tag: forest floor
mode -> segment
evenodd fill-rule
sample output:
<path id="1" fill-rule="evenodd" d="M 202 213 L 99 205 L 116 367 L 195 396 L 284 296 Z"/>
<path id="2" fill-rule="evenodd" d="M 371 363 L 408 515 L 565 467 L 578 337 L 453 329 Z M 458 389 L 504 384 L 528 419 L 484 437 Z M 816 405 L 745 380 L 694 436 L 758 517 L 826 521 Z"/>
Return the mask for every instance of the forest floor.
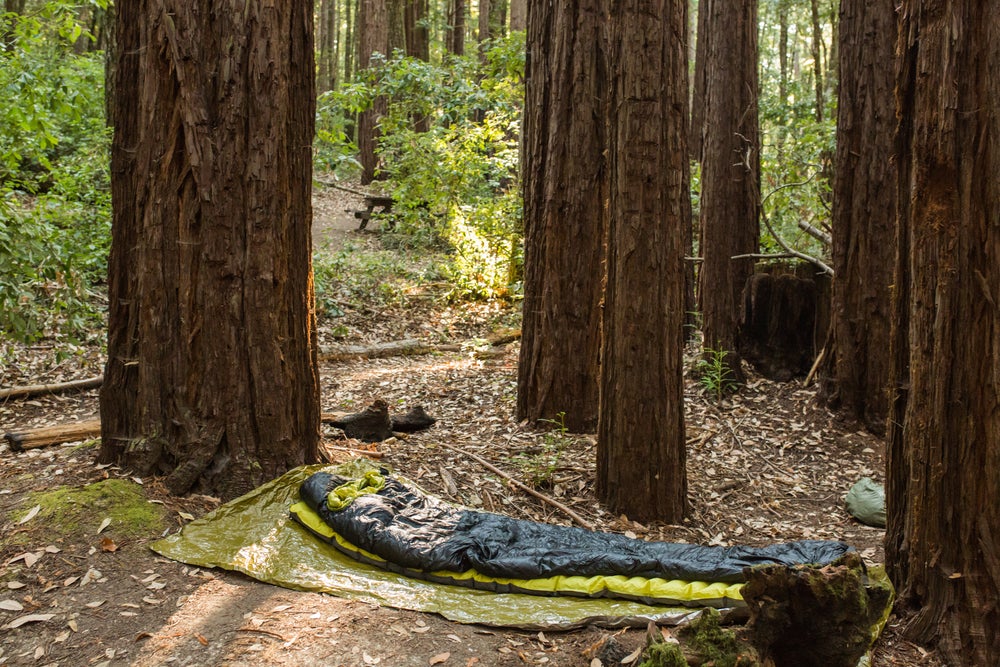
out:
<path id="1" fill-rule="evenodd" d="M 605 512 L 594 498 L 594 437 L 535 430 L 513 420 L 518 342 L 492 348 L 483 341 L 492 332 L 519 324 L 516 305 L 447 303 L 430 287 L 396 288 L 390 301 L 339 296 L 337 316 L 321 321 L 321 343 L 372 343 L 414 338 L 431 343 L 459 343 L 462 351 L 321 364 L 323 411 L 354 411 L 380 398 L 396 409 L 420 404 L 439 421 L 431 430 L 377 445 L 380 461 L 431 491 L 457 503 L 519 517 L 566 524 L 570 520 L 551 505 L 541 503 L 448 446 L 476 454 L 568 506 L 600 528 L 658 540 L 755 545 L 798 539 L 840 539 L 852 544 L 871 564 L 883 563 L 883 531 L 858 524 L 843 510 L 844 493 L 861 477 L 883 478 L 883 442 L 817 405 L 814 388 L 796 382 L 778 384 L 753 376 L 741 392 L 719 403 L 703 393 L 693 376 L 686 383 L 690 517 L 682 525 L 640 524 Z M 452 623 L 437 615 L 405 611 L 332 596 L 286 590 L 225 571 L 197 569 L 159 557 L 147 547 L 164 529 L 128 534 L 113 525 L 97 530 L 106 507 L 88 507 L 78 524 L 28 517 L 38 495 L 57 486 L 75 488 L 106 479 L 127 481 L 162 509 L 170 532 L 220 504 L 207 496 L 172 498 L 157 480 L 134 480 L 127 471 L 95 464 L 95 441 L 17 452 L 0 447 L 0 665 L 439 665 L 462 667 L 498 665 L 597 665 L 595 648 L 611 636 L 629 654 L 644 643 L 644 630 L 616 631 L 594 627 L 568 632 L 529 632 Z M 0 388 L 99 375 L 104 365 L 100 345 L 79 346 L 68 358 L 55 355 L 55 344 L 47 343 L 4 350 Z M 316 245 L 320 252 L 383 251 L 379 233 L 356 231 L 356 220 L 343 209 L 359 207 L 359 197 L 323 188 L 315 194 Z M 0 432 L 97 416 L 97 391 L 0 403 Z M 893 616 L 875 649 L 872 666 L 939 665 L 936 656 L 900 638 L 899 620 Z M 323 433 L 334 446 L 362 446 L 339 440 L 335 428 Z"/>

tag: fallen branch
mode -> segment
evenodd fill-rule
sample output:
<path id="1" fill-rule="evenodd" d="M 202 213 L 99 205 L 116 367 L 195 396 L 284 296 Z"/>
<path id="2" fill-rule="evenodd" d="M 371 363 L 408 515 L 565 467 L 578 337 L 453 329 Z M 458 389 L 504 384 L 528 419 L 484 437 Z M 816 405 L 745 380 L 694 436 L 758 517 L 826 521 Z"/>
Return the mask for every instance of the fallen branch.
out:
<path id="1" fill-rule="evenodd" d="M 812 180 L 813 176 L 810 176 L 810 178 L 804 181 L 784 184 L 774 189 L 760 200 L 758 191 L 760 215 L 768 231 L 781 248 L 793 257 L 812 263 L 830 276 L 834 276 L 834 270 L 828 265 L 821 260 L 805 253 L 796 250 L 786 243 L 783 238 L 776 233 L 771 224 L 769 216 L 765 212 L 765 203 L 774 194 L 784 189 L 792 187 L 803 186 L 807 184 Z"/>
<path id="2" fill-rule="evenodd" d="M 811 383 L 821 364 L 826 354 L 826 347 L 824 347 L 817 356 L 808 374 L 803 383 L 803 387 L 808 387 Z"/>
<path id="3" fill-rule="evenodd" d="M 595 530 L 593 525 L 567 506 L 544 494 L 540 493 L 524 484 L 477 455 L 457 447 L 441 444 L 442 447 L 472 459 L 476 461 L 492 472 L 502 477 L 530 495 L 560 510 L 581 526 L 590 530 Z"/>
<path id="4" fill-rule="evenodd" d="M 65 382 L 15 387 L 0 390 L 0 400 L 11 398 L 28 398 L 45 394 L 52 394 L 90 389 L 98 387 L 103 383 L 103 375 L 95 377 Z"/>
<path id="5" fill-rule="evenodd" d="M 376 197 L 381 195 L 370 193 L 358 190 L 327 181 L 316 178 L 314 178 L 314 181 L 326 187 L 330 187 L 364 197 Z"/>
<path id="6" fill-rule="evenodd" d="M 322 450 L 331 450 L 340 451 L 356 455 L 360 455 L 375 459 L 380 459 L 384 457 L 384 453 L 377 451 L 372 451 L 361 449 L 326 444 L 322 444 L 320 448 Z M 323 457 L 326 458 L 328 463 L 334 462 L 328 457 Z"/>
<path id="7" fill-rule="evenodd" d="M 803 220 L 798 221 L 799 228 L 827 245 L 832 245 L 832 235 L 823 230 L 818 228 Z"/>
<path id="8" fill-rule="evenodd" d="M 8 443 L 12 451 L 19 451 L 52 445 L 89 439 L 100 436 L 101 426 L 99 418 L 67 424 L 35 428 L 5 433 L 4 438 Z"/>

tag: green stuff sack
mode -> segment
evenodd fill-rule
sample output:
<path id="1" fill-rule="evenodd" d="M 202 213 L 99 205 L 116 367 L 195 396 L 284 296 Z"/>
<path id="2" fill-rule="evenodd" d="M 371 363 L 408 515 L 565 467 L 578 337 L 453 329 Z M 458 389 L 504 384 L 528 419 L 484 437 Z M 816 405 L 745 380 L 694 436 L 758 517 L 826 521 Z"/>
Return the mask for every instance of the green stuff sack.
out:
<path id="1" fill-rule="evenodd" d="M 886 527 L 885 493 L 883 485 L 877 483 L 866 476 L 854 484 L 847 494 L 846 499 L 846 507 L 849 513 L 863 523 L 870 526 L 882 528 Z"/>

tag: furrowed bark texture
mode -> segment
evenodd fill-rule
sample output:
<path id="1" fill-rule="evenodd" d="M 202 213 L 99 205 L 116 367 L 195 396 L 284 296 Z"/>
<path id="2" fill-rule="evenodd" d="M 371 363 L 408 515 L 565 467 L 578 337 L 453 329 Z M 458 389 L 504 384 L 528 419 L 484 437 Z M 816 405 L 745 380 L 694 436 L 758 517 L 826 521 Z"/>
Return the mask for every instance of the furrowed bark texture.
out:
<path id="1" fill-rule="evenodd" d="M 891 158 L 896 124 L 893 94 L 896 22 L 894 0 L 842 0 L 840 14 L 841 61 L 840 66 L 841 90 L 838 106 L 836 167 L 833 185 L 832 248 L 835 275 L 833 283 L 834 337 L 833 404 L 843 407 L 875 433 L 884 434 L 888 407 L 888 385 L 890 318 L 889 302 L 895 254 L 896 162 Z"/>
<path id="2" fill-rule="evenodd" d="M 913 0 L 902 3 L 898 50 L 900 65 L 897 83 L 899 180 L 899 250 L 895 285 L 898 321 L 893 328 L 894 362 L 890 377 L 898 390 L 889 419 L 886 564 L 903 602 L 920 609 L 907 631 L 911 638 L 936 644 L 950 665 L 984 667 L 1000 664 L 1000 422 L 1000 169 L 1000 15 L 988 4 L 974 0 Z"/>
<path id="3" fill-rule="evenodd" d="M 610 200 L 606 290 L 604 303 L 597 478 L 597 494 L 612 510 L 640 520 L 680 521 L 687 509 L 686 461 L 683 414 L 682 359 L 684 307 L 683 226 L 689 222 L 684 216 L 684 173 L 688 166 L 687 138 L 688 88 L 686 38 L 687 0 L 616 0 L 611 6 L 609 137 Z"/>
<path id="4" fill-rule="evenodd" d="M 525 263 L 522 339 L 519 364 L 517 413 L 519 419 L 554 419 L 563 411 L 566 427 L 575 432 L 592 431 L 597 423 L 600 308 L 607 192 L 605 109 L 607 80 L 603 15 L 598 0 L 575 0 L 559 3 L 531 3 L 528 21 L 528 60 L 523 152 Z"/>
<path id="5" fill-rule="evenodd" d="M 311 144 L 314 123 L 313 6 L 311 1 L 261 2 L 142 0 L 118 5 L 118 67 L 112 159 L 113 239 L 109 265 L 109 356 L 101 393 L 102 461 L 120 463 L 141 473 L 162 475 L 173 494 L 195 490 L 231 498 L 290 468 L 316 459 L 319 413 L 311 265 Z"/>
<path id="6" fill-rule="evenodd" d="M 727 351 L 726 361 L 739 381 L 743 379 L 736 345 L 743 287 L 753 272 L 753 259 L 732 260 L 732 256 L 756 253 L 759 243 L 759 142 L 757 88 L 757 0 L 709 0 L 706 30 L 705 115 L 702 155 L 701 255 L 699 302 L 702 314 L 705 349 Z"/>

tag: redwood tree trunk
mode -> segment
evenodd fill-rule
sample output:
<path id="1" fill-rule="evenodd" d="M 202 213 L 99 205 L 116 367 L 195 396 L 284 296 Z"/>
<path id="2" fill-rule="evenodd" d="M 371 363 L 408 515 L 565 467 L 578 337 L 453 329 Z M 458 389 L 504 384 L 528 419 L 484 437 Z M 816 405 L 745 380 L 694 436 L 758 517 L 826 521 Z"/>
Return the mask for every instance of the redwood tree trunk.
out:
<path id="1" fill-rule="evenodd" d="M 640 520 L 681 521 L 687 508 L 686 461 L 683 410 L 682 360 L 684 309 L 683 228 L 688 222 L 684 215 L 684 172 L 688 167 L 686 124 L 688 97 L 686 34 L 687 0 L 616 0 L 611 3 L 609 150 L 610 195 L 606 293 L 604 303 L 600 411 L 598 429 L 597 492 L 612 511 Z"/>
<path id="2" fill-rule="evenodd" d="M 907 629 L 909 637 L 936 644 L 949 664 L 977 667 L 1000 665 L 1000 424 L 1000 179 L 1000 119 L 995 102 L 1000 98 L 1000 16 L 990 4 L 972 0 L 910 0 L 902 4 L 897 89 L 899 189 L 899 249 L 894 288 L 897 318 L 891 334 L 895 352 L 890 376 L 897 391 L 889 419 L 886 556 L 888 568 L 903 603 L 920 609 Z"/>
<path id="3" fill-rule="evenodd" d="M 428 14 L 428 0 L 409 0 L 406 5 L 406 51 L 407 55 L 426 61 L 430 60 L 429 43 L 429 33 L 426 21 Z"/>
<path id="4" fill-rule="evenodd" d="M 555 419 L 562 411 L 567 427 L 573 432 L 592 431 L 597 422 L 599 331 L 603 249 L 606 224 L 605 109 L 607 78 L 601 4 L 600 0 L 569 0 L 560 4 L 532 3 L 528 18 L 528 60 L 522 168 L 524 188 L 525 265 L 522 337 L 519 366 L 517 415 L 519 419 Z"/>
<path id="5" fill-rule="evenodd" d="M 706 349 L 727 351 L 725 359 L 737 380 L 743 379 L 737 348 L 741 295 L 744 285 L 753 272 L 753 260 L 731 257 L 757 252 L 759 240 L 759 155 L 757 89 L 757 0 L 710 0 L 706 26 L 705 123 L 702 158 L 701 229 L 701 255 L 699 302 L 703 320 L 704 345 Z"/>
<path id="6" fill-rule="evenodd" d="M 194 491 L 232 498 L 295 466 L 315 460 L 319 431 L 318 385 L 311 271 L 311 146 L 314 125 L 313 4 L 305 0 L 271 3 L 250 0 L 240 13 L 220 1 L 139 0 L 118 4 L 117 28 L 118 58 L 112 162 L 113 237 L 109 268 L 109 322 L 108 361 L 101 393 L 102 461 L 122 464 L 142 474 L 162 474 L 171 493 Z"/>
<path id="7" fill-rule="evenodd" d="M 358 68 L 359 73 L 370 66 L 372 55 L 378 53 L 389 56 L 389 0 L 360 0 L 359 4 L 357 24 L 359 49 Z M 361 184 L 367 185 L 375 179 L 378 166 L 376 150 L 379 135 L 378 126 L 379 119 L 385 114 L 387 103 L 384 97 L 380 96 L 375 98 L 370 108 L 359 114 L 358 121 L 357 140 L 360 161 L 362 166 Z"/>
<path id="8" fill-rule="evenodd" d="M 896 162 L 891 158 L 895 131 L 894 74 L 894 43 L 888 38 L 896 32 L 895 0 L 841 0 L 841 92 L 838 105 L 836 167 L 833 184 L 832 249 L 835 274 L 833 285 L 833 404 L 843 406 L 875 433 L 884 434 L 888 409 L 888 386 L 890 318 L 889 303 L 895 254 Z"/>
<path id="9" fill-rule="evenodd" d="M 336 29 L 337 23 L 336 0 L 321 0 L 318 16 L 319 48 L 317 74 L 317 92 L 322 93 L 333 89 L 336 84 L 337 67 L 336 54 Z"/>

